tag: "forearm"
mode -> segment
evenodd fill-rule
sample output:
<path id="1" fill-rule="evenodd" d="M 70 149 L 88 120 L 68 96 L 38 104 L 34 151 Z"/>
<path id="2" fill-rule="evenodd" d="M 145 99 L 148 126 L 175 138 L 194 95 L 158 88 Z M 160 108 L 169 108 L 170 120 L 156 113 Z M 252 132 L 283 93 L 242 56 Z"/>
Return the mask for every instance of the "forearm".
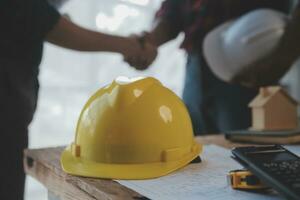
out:
<path id="1" fill-rule="evenodd" d="M 122 53 L 126 52 L 127 41 L 124 37 L 114 36 L 101 33 L 93 31 L 80 27 L 68 20 L 63 17 L 62 16 L 58 23 L 53 29 L 53 30 L 48 33 L 47 37 L 47 41 L 56 45 L 70 49 L 81 51 L 102 51 Z"/>
<path id="2" fill-rule="evenodd" d="M 152 44 L 158 47 L 171 40 L 177 37 L 178 34 L 173 32 L 171 25 L 166 21 L 161 20 L 156 23 L 151 31 L 145 34 L 145 39 Z"/>

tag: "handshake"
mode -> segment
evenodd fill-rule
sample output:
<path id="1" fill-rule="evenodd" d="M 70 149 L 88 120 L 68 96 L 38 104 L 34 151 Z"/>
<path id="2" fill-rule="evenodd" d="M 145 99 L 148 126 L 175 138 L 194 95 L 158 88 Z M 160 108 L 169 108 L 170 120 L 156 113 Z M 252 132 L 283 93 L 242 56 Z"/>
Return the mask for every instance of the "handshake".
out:
<path id="1" fill-rule="evenodd" d="M 128 63 L 129 65 L 138 70 L 144 70 L 148 68 L 155 59 L 157 55 L 158 50 L 157 52 L 158 47 L 153 43 L 148 38 L 146 33 L 145 33 L 141 35 L 133 35 L 124 39 L 124 44 L 121 44 L 122 48 L 121 54 L 123 55 L 124 59 L 124 61 Z"/>

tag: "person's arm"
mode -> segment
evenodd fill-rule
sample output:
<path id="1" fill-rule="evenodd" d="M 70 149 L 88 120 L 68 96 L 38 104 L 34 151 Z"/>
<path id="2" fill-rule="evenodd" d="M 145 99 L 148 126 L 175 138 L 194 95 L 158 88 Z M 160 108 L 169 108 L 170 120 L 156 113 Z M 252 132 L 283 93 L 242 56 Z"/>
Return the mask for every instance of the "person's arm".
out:
<path id="1" fill-rule="evenodd" d="M 158 47 L 171 40 L 177 37 L 180 32 L 182 31 L 183 27 L 183 12 L 182 7 L 184 7 L 185 2 L 181 0 L 165 0 L 162 4 L 160 8 L 156 13 L 155 18 L 154 25 L 150 32 L 145 32 L 144 34 L 144 38 L 149 42 L 154 45 Z"/>
<path id="2" fill-rule="evenodd" d="M 125 57 L 125 61 L 135 68 L 141 70 L 147 69 L 150 65 L 155 59 L 157 55 L 157 49 L 158 47 L 175 38 L 176 38 L 182 29 L 183 21 L 183 13 L 181 9 L 183 5 L 184 1 L 180 0 L 167 0 L 163 2 L 163 3 L 160 9 L 156 12 L 155 23 L 152 29 L 148 32 L 144 32 L 136 37 L 142 44 L 144 50 L 142 54 L 133 55 L 129 57 Z"/>
<path id="3" fill-rule="evenodd" d="M 123 54 L 125 56 L 136 53 L 140 52 L 141 48 L 139 43 L 135 40 L 131 38 L 110 35 L 94 31 L 88 30 L 77 25 L 65 18 L 61 17 L 58 22 L 53 28 L 47 35 L 46 40 L 51 43 L 65 48 L 81 51 L 100 51 L 115 52 Z"/>
<path id="4" fill-rule="evenodd" d="M 177 37 L 178 33 L 173 31 L 172 26 L 168 21 L 164 20 L 158 20 L 157 24 L 156 22 L 153 28 L 150 32 L 145 32 L 143 35 L 146 41 L 157 47 L 158 47 L 166 43 L 171 40 L 175 39 Z"/>
<path id="5" fill-rule="evenodd" d="M 143 32 L 141 35 L 135 36 L 138 41 L 140 41 L 141 45 L 143 48 L 143 52 L 138 54 L 132 54 L 129 56 L 125 56 L 124 60 L 130 65 L 136 69 L 140 70 L 144 70 L 148 68 L 155 59 L 157 56 L 157 49 L 162 45 L 171 40 L 175 38 L 178 34 L 179 33 L 175 34 L 172 31 L 171 25 L 166 21 L 162 20 L 160 20 L 154 27 L 150 32 Z"/>

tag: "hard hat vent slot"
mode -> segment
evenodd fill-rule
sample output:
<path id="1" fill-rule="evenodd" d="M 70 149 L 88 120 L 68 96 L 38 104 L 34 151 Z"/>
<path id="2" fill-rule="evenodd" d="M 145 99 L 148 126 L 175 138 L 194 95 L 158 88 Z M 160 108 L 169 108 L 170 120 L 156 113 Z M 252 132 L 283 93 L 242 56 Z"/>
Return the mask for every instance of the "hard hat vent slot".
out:
<path id="1" fill-rule="evenodd" d="M 71 148 L 72 153 L 74 157 L 80 157 L 80 150 L 81 150 L 79 145 L 78 145 L 74 143 L 72 143 Z"/>

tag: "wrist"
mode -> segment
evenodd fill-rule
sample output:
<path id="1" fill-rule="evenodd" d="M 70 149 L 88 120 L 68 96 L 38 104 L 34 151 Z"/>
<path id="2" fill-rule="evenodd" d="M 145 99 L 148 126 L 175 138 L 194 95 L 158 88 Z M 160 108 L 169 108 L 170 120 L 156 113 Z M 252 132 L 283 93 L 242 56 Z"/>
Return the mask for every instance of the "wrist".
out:
<path id="1" fill-rule="evenodd" d="M 146 32 L 146 31 L 142 33 L 140 37 L 145 45 L 145 43 L 151 44 L 151 45 L 156 47 L 158 48 L 159 46 L 156 41 L 154 35 L 149 32 Z"/>
<path id="2" fill-rule="evenodd" d="M 130 42 L 128 38 L 123 37 L 119 37 L 114 41 L 116 42 L 112 45 L 116 48 L 113 50 L 117 53 L 119 53 L 123 55 L 125 55 L 127 51 L 130 46 Z"/>

